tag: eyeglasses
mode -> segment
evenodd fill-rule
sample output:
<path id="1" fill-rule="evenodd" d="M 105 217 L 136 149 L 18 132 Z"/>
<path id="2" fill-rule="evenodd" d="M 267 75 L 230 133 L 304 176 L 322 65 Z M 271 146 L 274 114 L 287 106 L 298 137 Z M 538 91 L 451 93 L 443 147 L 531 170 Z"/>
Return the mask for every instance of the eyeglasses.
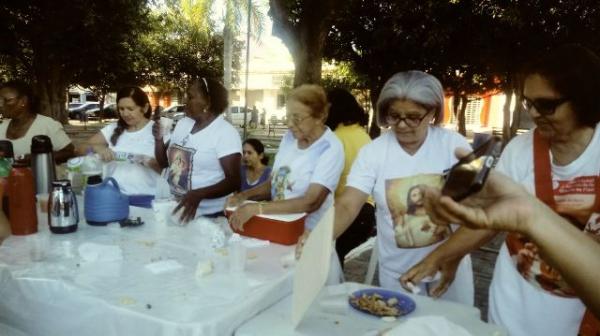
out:
<path id="1" fill-rule="evenodd" d="M 530 99 L 526 97 L 523 97 L 522 106 L 525 111 L 529 112 L 533 106 L 539 114 L 543 116 L 548 116 L 554 114 L 557 108 L 569 100 L 568 98 L 559 98 L 555 99 L 547 98 Z"/>
<path id="2" fill-rule="evenodd" d="M 294 116 L 290 117 L 287 118 L 288 122 L 292 122 L 290 123 L 295 126 L 299 126 L 303 121 L 311 117 L 309 114 L 308 116 L 302 117 L 298 117 Z"/>
<path id="3" fill-rule="evenodd" d="M 430 112 L 430 110 L 421 116 L 413 115 L 408 115 L 402 118 L 400 114 L 392 113 L 388 113 L 385 118 L 388 125 L 393 126 L 398 125 L 403 120 L 408 127 L 414 128 L 418 127 Z"/>

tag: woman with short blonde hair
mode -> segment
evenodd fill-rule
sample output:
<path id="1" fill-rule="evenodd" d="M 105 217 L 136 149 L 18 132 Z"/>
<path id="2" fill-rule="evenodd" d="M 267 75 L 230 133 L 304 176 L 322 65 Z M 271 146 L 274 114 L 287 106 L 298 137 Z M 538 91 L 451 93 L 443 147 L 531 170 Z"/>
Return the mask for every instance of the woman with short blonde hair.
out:
<path id="1" fill-rule="evenodd" d="M 325 124 L 329 107 L 325 92 L 319 85 L 302 85 L 289 92 L 287 103 L 287 122 L 290 130 L 283 136 L 274 164 L 272 178 L 261 185 L 240 193 L 229 199 L 229 205 L 237 205 L 247 199 L 271 201 L 264 203 L 250 203 L 240 206 L 230 219 L 231 223 L 239 230 L 254 215 L 263 214 L 308 213 L 305 223 L 306 230 L 312 230 L 326 210 L 333 205 L 333 194 L 336 189 L 344 163 L 344 154 L 342 144 Z"/>

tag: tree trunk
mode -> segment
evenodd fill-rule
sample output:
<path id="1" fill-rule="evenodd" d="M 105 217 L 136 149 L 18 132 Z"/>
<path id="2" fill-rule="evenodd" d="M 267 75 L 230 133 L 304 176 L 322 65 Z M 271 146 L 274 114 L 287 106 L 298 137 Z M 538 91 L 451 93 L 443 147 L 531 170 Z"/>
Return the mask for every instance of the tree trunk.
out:
<path id="1" fill-rule="evenodd" d="M 103 121 L 104 117 L 104 109 L 106 96 L 106 92 L 103 90 L 101 90 L 98 96 L 99 102 L 98 121 L 101 122 Z"/>
<path id="2" fill-rule="evenodd" d="M 34 86 L 35 91 L 39 99 L 39 113 L 49 116 L 64 124 L 68 122 L 68 117 L 66 109 L 66 101 L 67 83 L 65 74 L 60 64 L 54 63 L 48 60 L 43 51 L 41 51 L 34 58 L 33 62 L 34 76 L 36 80 Z"/>
<path id="3" fill-rule="evenodd" d="M 286 5 L 286 1 L 280 0 L 269 0 L 270 7 L 269 12 L 273 20 L 273 34 L 281 39 L 288 48 L 294 61 L 295 67 L 295 73 L 293 86 L 296 87 L 305 83 L 320 83 L 321 75 L 321 62 L 325 40 L 329 27 L 329 19 L 336 7 L 341 4 L 341 1 L 331 0 L 308 1 L 302 2 L 302 14 L 296 22 L 291 21 L 290 7 Z"/>
<path id="4" fill-rule="evenodd" d="M 503 141 L 505 145 L 511 138 L 511 109 L 510 107 L 512 102 L 513 90 L 513 84 L 511 79 L 506 88 L 504 92 L 506 96 L 505 103 L 503 109 Z"/>
<path id="5" fill-rule="evenodd" d="M 526 114 L 525 116 L 521 104 L 515 104 L 515 108 L 512 112 L 513 119 L 511 125 L 511 132 L 510 134 L 512 139 L 517 133 L 518 129 L 522 127 L 526 127 L 529 120 Z M 522 89 L 520 84 L 517 84 L 513 90 L 515 94 L 517 103 L 521 101 Z M 522 80 L 516 80 L 517 83 L 522 83 Z"/>
<path id="6" fill-rule="evenodd" d="M 377 137 L 381 134 L 381 129 L 377 122 L 377 100 L 382 87 L 378 85 L 371 85 L 369 94 L 372 107 L 373 114 L 372 118 L 372 122 L 369 129 L 369 136 L 373 139 Z"/>
<path id="7" fill-rule="evenodd" d="M 319 84 L 321 79 L 321 65 L 325 34 L 322 32 L 316 31 L 315 27 L 310 23 L 301 26 L 299 34 L 300 38 L 298 42 L 297 47 L 293 49 L 292 55 L 295 66 L 294 87 L 307 83 L 314 84 Z"/>
<path id="8" fill-rule="evenodd" d="M 459 98 L 460 104 L 460 108 L 458 111 L 457 121 L 458 127 L 458 132 L 464 136 L 468 135 L 467 134 L 466 125 L 466 111 L 468 100 L 467 96 L 462 94 Z"/>
<path id="9" fill-rule="evenodd" d="M 64 124 L 68 123 L 68 116 L 65 108 L 66 102 L 66 98 L 67 84 L 63 83 L 59 78 L 49 78 L 44 81 L 45 74 L 40 74 L 36 77 L 39 79 L 36 86 L 36 91 L 40 101 L 40 113 L 48 116 Z"/>
<path id="10" fill-rule="evenodd" d="M 232 15 L 233 15 L 232 10 L 233 10 L 232 6 L 231 1 L 228 1 L 226 8 L 226 14 L 224 27 L 223 34 L 224 43 L 223 52 L 223 65 L 224 69 L 223 76 L 223 83 L 225 88 L 228 93 L 228 100 L 231 105 L 231 98 L 232 74 L 232 63 L 233 41 L 233 33 L 231 28 L 231 24 L 233 20 Z M 226 109 L 226 117 L 231 121 L 231 113 L 230 109 Z"/>

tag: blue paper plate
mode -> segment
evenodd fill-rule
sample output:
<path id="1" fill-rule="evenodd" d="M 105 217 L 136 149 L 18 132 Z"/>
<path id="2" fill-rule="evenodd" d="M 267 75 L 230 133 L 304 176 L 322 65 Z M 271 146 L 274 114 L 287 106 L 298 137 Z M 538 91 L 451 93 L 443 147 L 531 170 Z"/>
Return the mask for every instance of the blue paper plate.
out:
<path id="1" fill-rule="evenodd" d="M 129 204 L 132 206 L 147 208 L 151 208 L 152 206 L 152 202 L 154 199 L 154 195 L 148 195 L 138 194 L 136 195 L 129 195 Z"/>
<path id="2" fill-rule="evenodd" d="M 349 298 L 349 304 L 355 309 L 364 313 L 380 317 L 387 316 L 392 316 L 397 317 L 409 314 L 410 313 L 415 310 L 416 306 L 415 302 L 408 296 L 397 292 L 383 289 L 362 289 L 364 290 L 359 290 L 351 294 Z M 388 305 L 389 307 L 393 307 L 397 309 L 397 314 L 383 313 L 377 312 L 365 306 L 360 306 L 356 300 L 354 300 L 364 296 L 371 297 L 376 294 L 379 295 L 384 302 L 386 302 L 394 297 L 397 302 L 392 305 Z"/>

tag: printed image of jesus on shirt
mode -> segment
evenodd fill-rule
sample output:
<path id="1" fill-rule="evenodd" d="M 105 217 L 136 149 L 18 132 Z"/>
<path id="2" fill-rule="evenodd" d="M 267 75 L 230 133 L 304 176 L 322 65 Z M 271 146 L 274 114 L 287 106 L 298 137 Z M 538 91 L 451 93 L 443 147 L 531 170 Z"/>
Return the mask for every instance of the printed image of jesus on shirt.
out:
<path id="1" fill-rule="evenodd" d="M 413 248 L 427 246 L 434 244 L 444 239 L 449 236 L 451 230 L 446 226 L 439 226 L 433 223 L 427 215 L 424 206 L 424 195 L 418 185 L 425 185 L 439 188 L 442 184 L 442 177 L 438 174 L 423 174 L 402 178 L 389 179 L 385 181 L 386 198 L 394 226 L 395 237 L 397 246 L 401 248 Z"/>

